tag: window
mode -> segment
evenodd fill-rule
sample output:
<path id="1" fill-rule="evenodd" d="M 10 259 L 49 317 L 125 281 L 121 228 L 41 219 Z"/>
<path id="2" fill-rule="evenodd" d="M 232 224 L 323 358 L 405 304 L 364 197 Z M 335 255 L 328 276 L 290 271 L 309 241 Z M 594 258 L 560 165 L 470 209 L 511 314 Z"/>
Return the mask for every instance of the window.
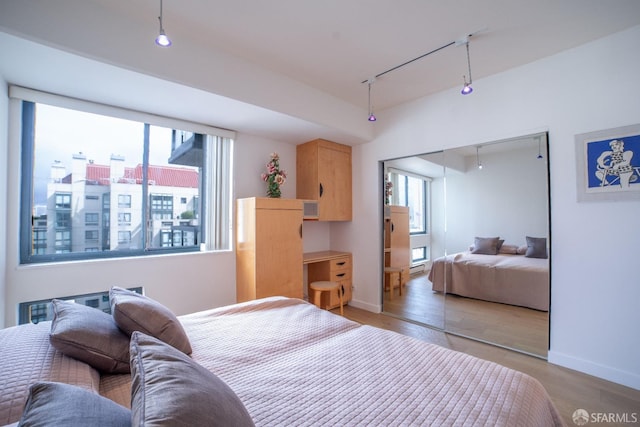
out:
<path id="1" fill-rule="evenodd" d="M 169 230 L 162 230 L 160 233 L 161 246 L 164 247 L 171 247 L 172 245 L 172 232 Z"/>
<path id="2" fill-rule="evenodd" d="M 36 324 L 41 321 L 52 320 L 54 316 L 51 299 L 42 300 L 18 303 L 18 324 L 32 323 Z M 61 297 L 62 296 L 55 297 L 58 299 L 72 301 L 78 304 L 98 309 L 108 314 L 111 314 L 111 307 L 109 301 L 109 291 L 95 293 Z M 143 293 L 142 287 L 127 288 L 139 294 Z"/>
<path id="3" fill-rule="evenodd" d="M 55 231 L 55 244 L 54 248 L 56 253 L 67 253 L 71 251 L 71 231 Z"/>
<path id="4" fill-rule="evenodd" d="M 46 253 L 47 243 L 47 232 L 46 228 L 44 229 L 34 229 L 33 234 L 33 249 L 32 249 L 35 254 L 42 254 Z"/>
<path id="5" fill-rule="evenodd" d="M 58 209 L 70 209 L 71 207 L 71 194 L 63 193 L 59 193 L 55 194 L 55 208 Z M 54 182 L 58 182 L 60 181 L 56 181 Z"/>
<path id="6" fill-rule="evenodd" d="M 169 219 L 173 218 L 173 195 L 163 195 L 151 194 L 151 218 L 155 220 Z"/>
<path id="7" fill-rule="evenodd" d="M 390 172 L 390 179 L 392 183 L 392 187 L 395 191 L 392 194 L 394 204 L 396 204 L 409 207 L 409 216 L 412 252 L 412 264 L 421 263 L 429 259 L 429 212 L 428 208 L 429 204 L 431 178 L 415 175 L 411 173 L 393 169 Z"/>
<path id="8" fill-rule="evenodd" d="M 416 247 L 412 248 L 412 261 L 414 262 L 423 261 L 427 260 L 427 250 L 426 246 L 421 246 L 423 247 Z"/>
<path id="9" fill-rule="evenodd" d="M 71 213 L 69 212 L 56 212 L 56 216 L 55 227 L 58 228 L 69 228 L 71 225 Z"/>
<path id="10" fill-rule="evenodd" d="M 159 251 L 229 250 L 231 246 L 231 161 L 233 132 L 138 112 L 106 106 L 10 86 L 11 102 L 21 104 L 21 116 L 15 118 L 22 130 L 22 168 L 20 250 L 21 264 L 67 260 L 146 255 Z M 162 233 L 163 229 L 171 232 L 168 238 Z M 181 125 L 187 130 L 178 130 Z"/>
<path id="11" fill-rule="evenodd" d="M 98 230 L 89 230 L 85 231 L 85 241 L 91 242 L 96 241 L 99 239 L 99 234 Z"/>
<path id="12" fill-rule="evenodd" d="M 392 182 L 395 181 L 394 188 L 397 188 L 397 203 L 402 206 L 409 206 L 410 234 L 422 234 L 427 233 L 427 215 L 426 217 L 427 207 L 426 201 L 427 199 L 428 179 L 400 173 L 393 173 Z"/>
<path id="13" fill-rule="evenodd" d="M 99 221 L 99 214 L 97 213 L 85 213 L 85 225 L 88 226 L 97 226 Z"/>
<path id="14" fill-rule="evenodd" d="M 121 244 L 127 244 L 131 242 L 131 232 L 129 231 L 118 231 L 118 243 Z"/>
<path id="15" fill-rule="evenodd" d="M 118 195 L 118 207 L 121 208 L 131 208 L 131 195 Z"/>
<path id="16" fill-rule="evenodd" d="M 122 226 L 125 225 L 130 225 L 131 223 L 131 213 L 118 213 L 118 225 Z"/>

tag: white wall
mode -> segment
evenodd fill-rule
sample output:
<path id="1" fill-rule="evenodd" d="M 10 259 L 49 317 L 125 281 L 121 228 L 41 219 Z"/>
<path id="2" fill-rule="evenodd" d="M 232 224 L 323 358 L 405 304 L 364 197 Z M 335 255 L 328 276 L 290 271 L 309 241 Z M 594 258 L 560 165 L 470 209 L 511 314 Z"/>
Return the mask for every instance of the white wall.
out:
<path id="1" fill-rule="evenodd" d="M 296 147 L 290 144 L 274 141 L 248 134 L 238 134 L 234 146 L 234 186 L 236 198 L 257 197 L 266 197 L 267 185 L 261 178 L 261 173 L 266 172 L 266 165 L 269 161 L 271 153 L 276 152 L 279 156 L 280 169 L 287 172 L 287 180 L 281 188 L 281 194 L 283 198 L 296 198 Z"/>
<path id="2" fill-rule="evenodd" d="M 8 113 L 8 90 L 6 82 L 0 77 L 0 165 L 7 165 L 7 153 Z M 6 260 L 7 242 L 5 238 L 0 244 L 0 328 L 5 327 L 5 302 L 7 297 L 6 292 Z M 7 175 L 8 172 L 6 167 L 0 167 L 0 197 L 0 212 L 6 211 Z M 0 236 L 6 236 L 7 226 L 6 221 L 0 221 Z"/>
<path id="3" fill-rule="evenodd" d="M 464 172 L 448 169 L 446 176 L 446 213 L 447 221 L 446 244 L 448 254 L 467 250 L 474 241 L 475 236 L 487 237 L 500 236 L 507 244 L 526 245 L 526 236 L 548 238 L 548 215 L 546 159 L 537 159 L 537 147 L 529 143 L 524 149 L 498 153 L 484 154 L 480 157 L 483 165 L 481 170 L 477 169 L 475 156 L 466 158 L 467 167 Z"/>
<path id="4" fill-rule="evenodd" d="M 640 203 L 636 201 L 585 203 L 576 202 L 576 163 L 574 139 L 575 134 L 639 123 L 640 90 L 637 84 L 640 61 L 636 41 L 640 39 L 640 26 L 501 74 L 475 81 L 473 94 L 464 98 L 456 88 L 377 114 L 378 137 L 370 144 L 354 147 L 354 223 L 332 229 L 332 244 L 342 243 L 354 253 L 354 304 L 374 310 L 380 308 L 381 244 L 380 213 L 375 207 L 379 201 L 379 160 L 501 139 L 548 130 L 550 150 L 552 248 L 552 287 L 551 328 L 549 361 L 640 389 L 640 334 L 636 331 L 640 321 L 640 280 L 633 262 L 640 240 Z"/>

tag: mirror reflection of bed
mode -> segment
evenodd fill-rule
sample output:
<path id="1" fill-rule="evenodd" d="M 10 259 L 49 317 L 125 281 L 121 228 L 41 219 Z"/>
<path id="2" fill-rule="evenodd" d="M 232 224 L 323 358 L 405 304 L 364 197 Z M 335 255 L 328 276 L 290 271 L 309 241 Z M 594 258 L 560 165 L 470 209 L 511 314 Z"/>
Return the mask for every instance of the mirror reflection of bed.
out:
<path id="1" fill-rule="evenodd" d="M 406 205 L 410 197 L 404 187 L 408 177 L 424 177 L 427 208 L 425 214 L 426 232 L 411 235 L 411 252 L 414 258 L 424 250 L 426 260 L 413 261 L 410 275 L 406 276 L 401 295 L 396 287 L 391 299 L 387 285 L 383 290 L 383 312 L 387 314 L 460 335 L 514 349 L 544 358 L 548 349 L 550 274 L 548 169 L 546 132 L 516 138 L 399 159 L 384 161 L 385 180 L 392 182 L 389 204 Z M 416 217 L 412 211 L 410 228 L 416 231 Z"/>

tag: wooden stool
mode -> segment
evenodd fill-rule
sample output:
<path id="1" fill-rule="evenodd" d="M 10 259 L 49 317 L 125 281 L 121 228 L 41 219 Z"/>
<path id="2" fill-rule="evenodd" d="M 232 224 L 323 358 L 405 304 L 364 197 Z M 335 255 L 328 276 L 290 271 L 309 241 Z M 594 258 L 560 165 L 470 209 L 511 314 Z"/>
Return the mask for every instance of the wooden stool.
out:
<path id="1" fill-rule="evenodd" d="M 339 295 L 340 307 L 340 315 L 344 316 L 343 311 L 343 294 L 341 291 L 341 287 L 339 283 L 330 281 L 316 281 L 309 284 L 309 288 L 313 291 L 313 299 L 314 303 L 317 307 L 321 308 L 321 300 L 322 292 L 329 292 L 329 294 L 332 292 L 337 291 Z"/>
<path id="2" fill-rule="evenodd" d="M 390 301 L 393 297 L 393 289 L 396 282 L 397 282 L 399 290 L 399 296 L 402 296 L 402 290 L 401 277 L 402 269 L 397 267 L 385 267 L 384 271 L 385 275 L 389 275 L 389 283 Z"/>

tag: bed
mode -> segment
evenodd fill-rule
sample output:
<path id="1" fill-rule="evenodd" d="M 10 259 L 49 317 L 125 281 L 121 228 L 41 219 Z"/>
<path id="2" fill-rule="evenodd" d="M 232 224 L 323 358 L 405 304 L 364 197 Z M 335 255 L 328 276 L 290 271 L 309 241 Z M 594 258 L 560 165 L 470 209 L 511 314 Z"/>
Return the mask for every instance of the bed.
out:
<path id="1" fill-rule="evenodd" d="M 543 386 L 532 377 L 500 365 L 395 333 L 354 322 L 298 299 L 271 297 L 177 317 L 189 340 L 190 356 L 171 347 L 171 351 L 182 354 L 173 359 L 164 357 L 154 370 L 172 363 L 194 364 L 199 370 L 197 384 L 177 386 L 170 382 L 171 370 L 155 378 L 172 400 L 179 399 L 182 391 L 199 390 L 209 374 L 224 382 L 237 397 L 256 426 L 297 425 L 394 425 L 489 425 L 494 426 L 563 425 L 559 415 Z M 0 329 L 0 425 L 17 423 L 23 413 L 31 384 L 40 381 L 55 381 L 74 385 L 120 408 L 131 408 L 132 415 L 140 411 L 140 373 L 136 367 L 141 353 L 152 354 L 159 345 L 169 346 L 156 339 L 154 346 L 142 346 L 141 332 L 131 334 L 131 373 L 106 373 L 60 352 L 50 344 L 51 321 Z M 211 412 L 210 403 L 192 407 L 189 412 Z M 155 395 L 146 395 L 146 401 L 150 402 Z"/>
<path id="2" fill-rule="evenodd" d="M 482 254 L 477 254 L 466 251 L 438 258 L 434 261 L 428 277 L 432 284 L 433 291 L 446 293 L 488 301 L 525 307 L 543 311 L 549 311 L 549 266 L 548 259 L 530 257 L 520 254 L 499 253 L 494 255 Z"/>

